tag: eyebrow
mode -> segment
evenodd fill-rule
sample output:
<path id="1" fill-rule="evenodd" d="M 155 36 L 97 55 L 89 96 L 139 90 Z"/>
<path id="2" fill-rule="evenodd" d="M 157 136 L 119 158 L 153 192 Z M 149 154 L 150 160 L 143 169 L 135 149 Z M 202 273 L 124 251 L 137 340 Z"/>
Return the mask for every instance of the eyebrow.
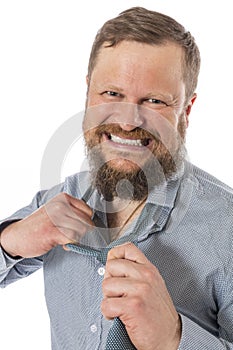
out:
<path id="1" fill-rule="evenodd" d="M 155 98 L 157 99 L 164 98 L 170 101 L 172 101 L 174 99 L 172 95 L 167 93 L 163 94 L 165 93 L 155 92 L 148 92 L 146 95 L 146 97 L 151 98 Z"/>
<path id="2" fill-rule="evenodd" d="M 115 85 L 109 84 L 103 84 L 105 85 L 103 86 L 99 86 L 100 88 L 102 87 L 104 90 L 104 86 L 107 86 L 106 87 L 106 89 L 115 91 L 123 93 L 124 91 L 124 89 L 119 87 Z"/>

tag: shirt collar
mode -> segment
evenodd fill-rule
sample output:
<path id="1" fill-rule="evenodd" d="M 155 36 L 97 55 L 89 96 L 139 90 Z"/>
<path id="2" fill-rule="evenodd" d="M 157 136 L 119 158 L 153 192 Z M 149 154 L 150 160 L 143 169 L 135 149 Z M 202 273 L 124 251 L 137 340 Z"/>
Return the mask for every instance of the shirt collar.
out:
<path id="1" fill-rule="evenodd" d="M 132 223 L 132 229 L 140 225 L 142 221 L 146 229 L 142 230 L 147 232 L 151 230 L 156 229 L 155 231 L 161 231 L 166 224 L 171 211 L 174 208 L 178 190 L 184 173 L 184 167 L 182 170 L 167 181 L 165 181 L 152 189 L 149 194 L 144 208 L 138 220 Z M 65 190 L 72 195 L 83 199 L 93 210 L 93 219 L 98 220 L 98 226 L 107 227 L 106 208 L 106 203 L 103 197 L 99 195 L 98 190 L 91 188 L 91 181 L 89 172 L 82 172 L 71 177 L 67 178 Z"/>

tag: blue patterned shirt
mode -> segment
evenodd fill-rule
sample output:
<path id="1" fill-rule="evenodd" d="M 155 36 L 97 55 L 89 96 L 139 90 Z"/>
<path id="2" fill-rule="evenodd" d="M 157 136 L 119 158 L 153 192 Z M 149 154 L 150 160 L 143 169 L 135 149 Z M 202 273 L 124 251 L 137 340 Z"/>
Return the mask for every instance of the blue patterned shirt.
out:
<path id="1" fill-rule="evenodd" d="M 182 335 L 179 350 L 214 350 L 233 349 L 233 256 L 232 252 L 233 214 L 233 191 L 215 178 L 190 164 L 182 177 L 171 180 L 166 186 L 156 187 L 149 195 L 145 206 L 140 216 L 125 233 L 123 237 L 107 246 L 114 246 L 127 239 L 132 232 L 136 233 L 137 245 L 159 270 L 166 283 L 167 288 L 182 319 Z M 62 247 L 58 246 L 43 256 L 31 259 L 13 259 L 0 249 L 0 285 L 4 287 L 20 278 L 25 277 L 43 266 L 45 285 L 45 296 L 51 323 L 52 350 L 104 350 L 107 336 L 112 323 L 104 318 L 100 310 L 102 298 L 102 283 L 104 272 L 104 262 L 95 255 L 93 249 L 65 251 Z M 89 176 L 86 172 L 68 177 L 64 182 L 47 191 L 41 191 L 33 198 L 32 203 L 1 222 L 1 229 L 13 221 L 23 219 L 61 191 L 81 199 L 89 184 Z M 93 208 L 97 208 L 96 214 L 105 225 L 107 221 L 102 199 L 95 192 L 87 202 Z"/>

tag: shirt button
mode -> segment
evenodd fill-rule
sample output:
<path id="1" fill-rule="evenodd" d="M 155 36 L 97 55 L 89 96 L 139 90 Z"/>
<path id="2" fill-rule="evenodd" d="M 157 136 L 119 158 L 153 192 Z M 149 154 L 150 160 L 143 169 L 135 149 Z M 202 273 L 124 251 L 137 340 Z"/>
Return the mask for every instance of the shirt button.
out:
<path id="1" fill-rule="evenodd" d="M 98 274 L 101 276 L 103 276 L 105 273 L 105 268 L 104 267 L 100 267 L 98 270 Z"/>
<path id="2" fill-rule="evenodd" d="M 91 332 L 94 333 L 97 331 L 97 327 L 96 324 L 92 324 L 90 327 Z"/>

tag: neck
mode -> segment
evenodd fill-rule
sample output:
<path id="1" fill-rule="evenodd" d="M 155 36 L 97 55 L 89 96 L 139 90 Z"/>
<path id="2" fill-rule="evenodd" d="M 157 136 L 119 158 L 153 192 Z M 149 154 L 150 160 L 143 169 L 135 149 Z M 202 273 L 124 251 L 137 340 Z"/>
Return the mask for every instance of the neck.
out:
<path id="1" fill-rule="evenodd" d="M 125 201 L 127 200 L 122 201 L 118 200 L 119 201 L 114 201 L 111 205 L 111 211 L 109 208 L 107 216 L 108 222 L 108 227 L 115 230 L 113 230 L 114 234 L 114 239 L 119 238 L 123 233 L 128 226 L 134 219 L 139 216 L 145 204 L 146 200 L 146 198 L 142 199 L 144 200 L 138 201 Z"/>

